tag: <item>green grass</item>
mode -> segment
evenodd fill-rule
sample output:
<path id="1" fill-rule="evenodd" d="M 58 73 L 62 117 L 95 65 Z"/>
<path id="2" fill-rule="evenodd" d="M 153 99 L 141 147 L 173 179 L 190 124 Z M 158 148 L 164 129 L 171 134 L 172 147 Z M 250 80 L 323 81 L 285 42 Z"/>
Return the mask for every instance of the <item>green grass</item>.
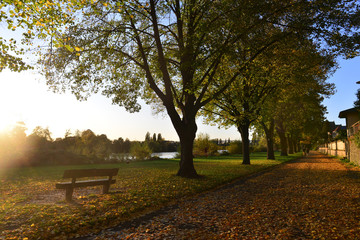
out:
<path id="1" fill-rule="evenodd" d="M 179 160 L 161 160 L 113 164 L 105 164 L 74 166 L 33 167 L 8 169 L 0 174 L 0 239 L 21 239 L 25 238 L 32 239 L 64 239 L 71 237 L 88 234 L 118 224 L 123 221 L 152 210 L 157 209 L 178 199 L 211 189 L 236 179 L 256 172 L 294 158 L 299 157 L 301 153 L 285 157 L 276 156 L 278 160 L 266 160 L 266 153 L 256 153 L 251 156 L 251 165 L 241 165 L 241 155 L 223 156 L 195 159 L 195 167 L 198 173 L 205 177 L 198 179 L 186 179 L 174 176 L 178 169 Z M 55 183 L 61 180 L 64 169 L 87 168 L 110 168 L 119 167 L 119 173 L 116 179 L 116 184 L 112 185 L 109 194 L 102 195 L 93 193 L 81 196 L 75 195 L 73 204 L 64 203 L 64 192 L 55 188 Z M 43 197 L 46 201 L 40 201 Z M 100 193 L 100 188 L 96 190 Z"/>

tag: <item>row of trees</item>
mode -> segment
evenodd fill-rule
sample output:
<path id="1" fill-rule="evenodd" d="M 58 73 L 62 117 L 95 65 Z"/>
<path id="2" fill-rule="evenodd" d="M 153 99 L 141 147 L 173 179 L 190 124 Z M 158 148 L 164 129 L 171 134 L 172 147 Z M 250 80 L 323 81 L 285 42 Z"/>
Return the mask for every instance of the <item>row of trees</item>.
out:
<path id="1" fill-rule="evenodd" d="M 144 142 L 149 148 L 152 152 L 174 152 L 178 151 L 178 144 L 170 141 L 164 141 L 166 140 L 162 137 L 161 133 L 156 134 L 155 132 L 151 138 L 151 135 L 148 131 L 145 136 L 145 140 Z"/>
<path id="2" fill-rule="evenodd" d="M 11 131 L 2 133 L 0 137 L 0 162 L 5 162 L 10 165 L 29 165 L 64 164 L 73 164 L 97 162 L 103 162 L 113 154 L 129 154 L 136 155 L 139 151 L 138 145 L 143 143 L 126 139 L 119 138 L 115 140 L 109 140 L 105 134 L 97 135 L 89 129 L 82 131 L 77 130 L 73 133 L 66 131 L 64 138 L 60 138 L 52 139 L 50 129 L 38 126 L 34 128 L 31 134 L 27 136 L 25 132 L 27 129 L 24 122 L 18 122 Z M 161 137 L 160 148 L 172 151 L 176 151 L 178 146 L 177 142 L 166 141 Z M 154 152 L 158 149 L 153 149 L 151 144 L 144 143 L 148 148 L 148 153 Z"/>
<path id="3" fill-rule="evenodd" d="M 40 65 L 50 87 L 56 91 L 68 89 L 80 99 L 85 99 L 92 93 L 100 91 L 119 105 L 134 113 L 140 109 L 137 99 L 142 97 L 159 111 L 163 110 L 168 114 L 179 137 L 181 148 L 181 158 L 178 175 L 184 177 L 197 177 L 193 162 L 193 147 L 197 130 L 196 117 L 200 114 L 207 116 L 209 121 L 222 125 L 236 125 L 243 139 L 244 164 L 250 164 L 248 135 L 250 126 L 258 122 L 263 128 L 269 142 L 269 157 L 271 158 L 271 143 L 275 128 L 281 140 L 282 155 L 293 142 L 304 134 L 311 134 L 315 128 L 306 128 L 325 111 L 320 103 L 323 96 L 331 93 L 331 87 L 323 82 L 335 66 L 335 57 L 342 54 L 351 57 L 356 56 L 359 48 L 360 4 L 357 0 L 338 0 L 290 1 L 286 0 L 252 1 L 175 0 L 165 1 L 150 0 L 132 1 L 123 0 L 71 1 L 64 0 L 42 1 L 21 0 L 17 1 L 5 0 L 0 8 L 8 7 L 7 11 L 1 11 L 0 20 L 6 20 L 9 29 L 25 28 L 23 43 L 32 43 L 36 37 L 48 44 L 47 50 L 40 49 Z M 14 60 L 14 65 L 22 64 L 6 54 L 5 66 L 10 66 L 9 61 Z M 1 42 L 0 46 L 7 54 L 8 48 Z"/>

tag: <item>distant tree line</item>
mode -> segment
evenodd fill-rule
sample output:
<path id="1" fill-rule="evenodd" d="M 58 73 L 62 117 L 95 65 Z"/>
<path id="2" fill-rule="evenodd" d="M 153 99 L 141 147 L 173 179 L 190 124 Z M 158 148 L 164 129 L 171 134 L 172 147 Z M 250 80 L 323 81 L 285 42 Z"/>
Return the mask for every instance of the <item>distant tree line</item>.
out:
<path id="1" fill-rule="evenodd" d="M 135 141 L 130 141 L 127 137 L 126 139 L 120 138 L 113 140 L 109 140 L 105 134 L 96 135 L 92 130 L 88 129 L 83 131 L 77 130 L 73 133 L 69 130 L 65 131 L 65 137 L 53 139 L 49 128 L 45 128 L 38 126 L 33 129 L 32 133 L 27 136 L 25 132 L 27 129 L 24 122 L 18 122 L 11 130 L 0 135 L 0 163 L 5 163 L 2 165 L 13 166 L 17 166 L 67 164 L 100 163 L 105 161 L 109 161 L 110 154 L 126 154 L 130 153 L 135 155 L 142 150 L 137 147 L 140 145 L 147 145 L 149 153 L 156 152 L 166 152 L 177 151 L 178 143 L 171 141 L 167 141 L 162 137 L 160 133 L 156 135 L 154 134 L 153 138 L 147 139 L 143 142 Z"/>
<path id="2" fill-rule="evenodd" d="M 151 138 L 151 135 L 148 131 L 145 136 L 145 141 L 144 141 L 149 147 L 152 151 L 153 152 L 174 152 L 178 151 L 178 143 L 176 142 L 171 141 L 167 141 L 162 137 L 161 133 L 156 134 L 155 132 L 152 136 Z"/>
<path id="3" fill-rule="evenodd" d="M 242 150 L 243 143 L 239 140 L 235 140 L 231 141 L 230 138 L 228 140 L 216 139 L 210 139 L 209 134 L 200 133 L 195 140 L 194 145 L 194 149 L 193 154 L 197 157 L 203 157 L 219 155 L 238 154 L 243 154 L 243 148 Z M 266 137 L 264 133 L 258 129 L 254 129 L 250 143 L 249 147 L 251 152 L 266 152 L 267 148 Z M 278 150 L 280 147 L 280 142 L 278 138 L 276 138 L 274 144 L 274 149 Z"/>

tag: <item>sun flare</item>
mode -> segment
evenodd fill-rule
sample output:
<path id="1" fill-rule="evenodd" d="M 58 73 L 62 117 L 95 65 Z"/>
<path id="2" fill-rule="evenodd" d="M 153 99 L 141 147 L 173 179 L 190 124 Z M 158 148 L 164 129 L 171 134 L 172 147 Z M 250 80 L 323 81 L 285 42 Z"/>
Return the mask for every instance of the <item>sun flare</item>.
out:
<path id="1" fill-rule="evenodd" d="M 18 79 L 14 78 L 14 73 L 10 73 L 5 71 L 1 74 L 0 83 L 0 132 L 11 130 L 15 126 L 17 122 L 22 121 L 21 112 L 25 109 L 22 109 L 24 105 L 24 101 L 28 101 L 23 98 L 24 94 L 19 87 L 19 83 Z"/>
<path id="2" fill-rule="evenodd" d="M 9 131 L 15 126 L 16 122 L 12 117 L 6 114 L 2 113 L 0 119 L 0 133 L 8 132 Z"/>

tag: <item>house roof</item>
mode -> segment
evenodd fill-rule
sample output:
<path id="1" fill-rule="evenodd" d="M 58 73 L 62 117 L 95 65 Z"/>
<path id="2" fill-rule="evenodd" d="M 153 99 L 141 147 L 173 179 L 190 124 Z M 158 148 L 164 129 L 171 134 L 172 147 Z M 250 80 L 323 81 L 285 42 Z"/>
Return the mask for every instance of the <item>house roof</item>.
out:
<path id="1" fill-rule="evenodd" d="M 333 131 L 333 132 L 337 132 L 341 130 L 346 130 L 346 126 L 338 125 L 336 125 L 336 127 Z"/>
<path id="2" fill-rule="evenodd" d="M 355 108 L 350 108 L 352 109 L 348 109 L 340 112 L 339 114 L 339 118 L 346 118 L 346 116 L 350 113 L 355 113 L 359 111 L 359 110 Z"/>

